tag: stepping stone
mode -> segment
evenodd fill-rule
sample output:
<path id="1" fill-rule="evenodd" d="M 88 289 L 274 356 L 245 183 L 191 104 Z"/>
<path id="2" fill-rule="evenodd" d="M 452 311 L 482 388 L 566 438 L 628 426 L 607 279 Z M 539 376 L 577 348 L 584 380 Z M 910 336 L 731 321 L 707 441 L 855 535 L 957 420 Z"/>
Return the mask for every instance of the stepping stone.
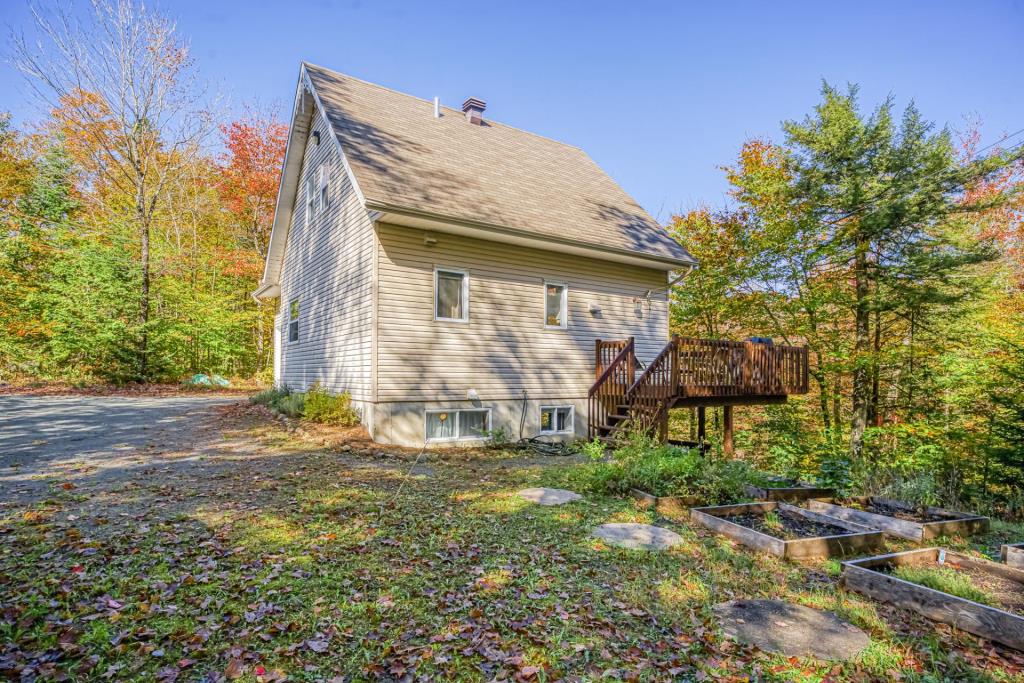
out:
<path id="1" fill-rule="evenodd" d="M 663 550 L 683 543 L 683 538 L 671 530 L 651 525 L 635 523 L 611 523 L 602 525 L 593 530 L 592 535 L 614 545 L 626 548 L 650 550 Z"/>
<path id="2" fill-rule="evenodd" d="M 852 658 L 869 646 L 871 640 L 864 631 L 840 619 L 832 613 L 779 600 L 735 600 L 716 605 L 713 609 L 724 632 L 742 643 L 753 644 L 762 650 L 792 656 L 812 656 L 818 659 L 844 661 Z"/>
<path id="3" fill-rule="evenodd" d="M 528 488 L 518 492 L 519 496 L 527 501 L 547 506 L 559 505 L 580 499 L 580 495 L 568 490 L 551 488 Z"/>

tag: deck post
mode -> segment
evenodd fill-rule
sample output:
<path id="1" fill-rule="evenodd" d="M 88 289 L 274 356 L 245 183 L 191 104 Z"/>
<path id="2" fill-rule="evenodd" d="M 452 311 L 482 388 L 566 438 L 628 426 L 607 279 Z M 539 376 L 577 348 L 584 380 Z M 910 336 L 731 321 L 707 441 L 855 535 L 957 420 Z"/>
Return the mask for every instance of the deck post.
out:
<path id="1" fill-rule="evenodd" d="M 697 409 L 698 422 L 697 431 L 697 436 L 696 440 L 699 448 L 703 451 L 706 432 L 706 410 L 705 406 L 699 406 Z"/>
<path id="2" fill-rule="evenodd" d="M 733 435 L 733 406 L 727 405 L 723 407 L 723 453 L 728 457 L 734 456 Z"/>
<path id="3" fill-rule="evenodd" d="M 601 355 L 602 339 L 595 339 L 595 379 L 598 379 L 602 373 L 603 370 L 601 360 Z"/>

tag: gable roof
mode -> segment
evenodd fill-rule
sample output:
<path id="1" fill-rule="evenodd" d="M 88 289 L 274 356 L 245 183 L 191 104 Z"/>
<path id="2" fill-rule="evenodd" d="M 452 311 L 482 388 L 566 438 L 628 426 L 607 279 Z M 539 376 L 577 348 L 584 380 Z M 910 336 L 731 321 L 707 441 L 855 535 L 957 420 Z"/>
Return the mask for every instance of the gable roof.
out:
<path id="1" fill-rule="evenodd" d="M 368 210 L 472 225 L 522 236 L 634 255 L 673 266 L 690 267 L 697 262 L 581 149 L 486 119 L 482 125 L 470 124 L 462 111 L 442 106 L 440 118 L 434 116 L 434 103 L 304 62 L 292 128 L 306 116 L 302 87 L 305 82 L 328 121 L 361 199 Z M 289 164 L 292 149 L 288 150 L 277 211 L 287 210 L 288 216 L 275 215 L 274 233 L 290 216 L 291 201 L 282 202 L 289 185 L 297 190 L 298 164 Z M 284 240 L 287 236 L 274 234 L 263 283 L 277 282 L 272 269 L 274 238 Z M 304 141 L 293 134 L 290 143 L 304 148 Z M 281 253 L 273 266 L 279 269 Z"/>

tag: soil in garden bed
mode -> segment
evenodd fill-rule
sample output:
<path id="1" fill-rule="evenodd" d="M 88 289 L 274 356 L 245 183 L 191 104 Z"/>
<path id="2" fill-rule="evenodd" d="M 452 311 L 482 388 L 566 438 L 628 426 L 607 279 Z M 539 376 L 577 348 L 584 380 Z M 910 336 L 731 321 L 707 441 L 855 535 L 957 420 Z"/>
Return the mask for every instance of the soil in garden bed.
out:
<path id="1" fill-rule="evenodd" d="M 918 523 L 949 521 L 951 517 L 943 515 L 929 513 L 922 509 L 911 510 L 899 506 L 891 505 L 877 501 L 854 501 L 839 502 L 840 505 L 854 509 L 895 518 L 900 520 Z"/>
<path id="2" fill-rule="evenodd" d="M 825 536 L 846 535 L 852 533 L 849 529 L 826 523 L 819 522 L 785 510 L 776 510 L 766 514 L 757 512 L 724 516 L 720 517 L 725 520 L 783 540 L 792 540 Z"/>
<path id="3" fill-rule="evenodd" d="M 900 567 L 892 566 L 880 567 L 879 570 L 909 581 L 1007 611 L 1024 617 L 1024 584 L 975 567 L 963 566 L 948 560 L 944 565 L 931 564 L 913 565 L 904 565 Z M 964 587 L 978 591 L 980 595 L 972 595 L 969 590 L 965 591 Z M 953 586 L 949 578 L 944 578 L 942 574 L 951 575 Z M 959 591 L 955 586 L 960 585 Z"/>

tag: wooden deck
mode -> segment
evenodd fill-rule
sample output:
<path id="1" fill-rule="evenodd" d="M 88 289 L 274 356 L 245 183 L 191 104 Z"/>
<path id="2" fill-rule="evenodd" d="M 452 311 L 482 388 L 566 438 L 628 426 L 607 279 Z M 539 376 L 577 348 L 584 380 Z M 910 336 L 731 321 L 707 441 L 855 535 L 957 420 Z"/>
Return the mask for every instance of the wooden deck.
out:
<path id="1" fill-rule="evenodd" d="M 667 417 L 669 408 L 684 406 L 727 406 L 727 426 L 731 435 L 731 406 L 785 402 L 790 394 L 802 394 L 808 392 L 808 351 L 806 347 L 788 346 L 749 341 L 704 340 L 677 336 L 672 339 L 649 365 L 641 371 L 636 358 L 633 340 L 597 341 L 595 348 L 595 364 L 596 380 L 589 393 L 589 418 L 590 436 L 608 436 L 622 423 L 630 422 L 643 428 L 657 428 L 662 438 L 667 438 Z"/>

